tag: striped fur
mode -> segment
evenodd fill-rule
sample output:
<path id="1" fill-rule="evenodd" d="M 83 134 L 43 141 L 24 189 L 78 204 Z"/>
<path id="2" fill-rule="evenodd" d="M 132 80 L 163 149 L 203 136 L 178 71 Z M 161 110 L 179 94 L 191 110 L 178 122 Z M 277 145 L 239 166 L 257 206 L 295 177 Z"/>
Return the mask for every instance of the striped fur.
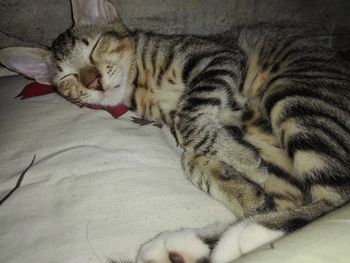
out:
<path id="1" fill-rule="evenodd" d="M 129 32 L 119 24 L 96 24 L 90 25 L 78 25 L 60 36 L 53 44 L 50 62 L 51 81 L 63 96 L 82 103 L 110 105 L 125 104 L 144 118 L 160 121 L 169 126 L 183 152 L 182 162 L 185 173 L 192 183 L 226 205 L 239 219 L 238 223 L 212 226 L 202 229 L 190 229 L 163 233 L 141 247 L 136 262 L 168 262 L 177 263 L 206 261 L 218 263 L 229 262 L 263 244 L 269 242 L 299 228 L 349 201 L 350 185 L 350 66 L 331 50 L 310 35 L 298 29 L 259 26 L 240 29 L 237 37 L 225 43 L 205 38 L 181 35 L 167 36 L 139 31 Z"/>

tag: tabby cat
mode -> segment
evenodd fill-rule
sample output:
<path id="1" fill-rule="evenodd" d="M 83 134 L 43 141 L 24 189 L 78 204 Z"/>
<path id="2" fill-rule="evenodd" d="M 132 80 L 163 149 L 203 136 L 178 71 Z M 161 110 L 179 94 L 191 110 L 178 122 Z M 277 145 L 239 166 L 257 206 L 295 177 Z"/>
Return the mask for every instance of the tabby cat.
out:
<path id="1" fill-rule="evenodd" d="M 112 105 L 124 104 L 144 118 L 159 121 L 169 126 L 178 144 L 183 150 L 182 165 L 189 180 L 196 186 L 223 203 L 238 217 L 239 221 L 226 225 L 220 224 L 201 229 L 185 229 L 163 233 L 141 246 L 136 259 L 136 263 L 181 263 L 204 262 L 223 263 L 230 262 L 258 247 L 299 228 L 349 201 L 350 185 L 350 66 L 336 56 L 334 51 L 297 29 L 258 26 L 239 29 L 238 36 L 223 44 L 213 39 L 180 35 L 162 35 L 139 31 L 132 32 L 123 25 L 113 5 L 106 0 L 72 0 L 75 25 L 56 39 L 50 50 L 31 48 L 6 48 L 0 51 L 0 62 L 6 66 L 40 82 L 53 84 L 63 97 L 85 104 Z"/>

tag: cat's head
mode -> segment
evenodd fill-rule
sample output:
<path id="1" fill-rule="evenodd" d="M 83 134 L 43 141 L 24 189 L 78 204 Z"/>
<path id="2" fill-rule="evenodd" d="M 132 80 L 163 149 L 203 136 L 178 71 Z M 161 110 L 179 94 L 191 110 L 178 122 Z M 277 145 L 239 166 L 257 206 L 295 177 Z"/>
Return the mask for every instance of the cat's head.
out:
<path id="1" fill-rule="evenodd" d="M 133 52 L 134 47 L 133 38 L 121 21 L 114 6 L 106 0 L 72 0 L 74 26 L 59 36 L 53 43 L 50 49 L 16 47 L 0 49 L 0 63 L 8 68 L 44 84 L 51 84 L 57 87 L 58 92 L 69 99 L 85 103 L 105 105 L 116 105 L 120 103 L 127 92 L 128 85 L 130 85 L 134 56 Z"/>

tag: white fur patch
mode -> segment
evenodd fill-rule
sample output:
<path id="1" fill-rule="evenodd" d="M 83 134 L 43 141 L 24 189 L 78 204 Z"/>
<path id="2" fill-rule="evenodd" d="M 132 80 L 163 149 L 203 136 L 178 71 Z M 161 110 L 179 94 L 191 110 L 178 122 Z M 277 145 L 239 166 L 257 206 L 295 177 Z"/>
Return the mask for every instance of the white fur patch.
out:
<path id="1" fill-rule="evenodd" d="M 242 233 L 245 227 L 245 225 L 241 224 L 239 224 L 232 227 L 224 233 L 219 242 L 215 248 L 212 254 L 212 262 L 215 263 L 224 263 L 229 262 L 236 258 L 241 257 L 242 253 L 239 246 L 239 240 Z"/>
<path id="2" fill-rule="evenodd" d="M 217 246 L 214 250 L 212 256 L 212 263 L 225 263 L 230 262 L 251 251 L 263 245 L 273 241 L 284 235 L 284 231 L 275 231 L 262 226 L 255 223 L 243 223 L 234 226 L 224 233 Z"/>
<path id="3" fill-rule="evenodd" d="M 263 245 L 271 242 L 281 237 L 285 234 L 285 232 L 276 230 L 272 230 L 263 226 L 258 224 L 253 223 L 248 225 L 242 234 L 240 241 L 240 245 L 241 251 L 245 254 Z"/>

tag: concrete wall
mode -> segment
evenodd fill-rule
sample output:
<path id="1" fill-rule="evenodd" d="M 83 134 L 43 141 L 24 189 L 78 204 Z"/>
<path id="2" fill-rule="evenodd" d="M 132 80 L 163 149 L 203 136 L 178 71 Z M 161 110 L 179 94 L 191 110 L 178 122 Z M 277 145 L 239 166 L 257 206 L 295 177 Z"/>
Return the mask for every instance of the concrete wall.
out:
<path id="1" fill-rule="evenodd" d="M 321 26 L 325 32 L 336 34 L 350 32 L 350 0 L 215 0 L 113 0 L 118 6 L 126 24 L 131 27 L 166 33 L 184 33 L 207 34 L 223 32 L 236 25 L 256 23 L 262 21 L 289 21 Z M 18 45 L 32 46 L 49 45 L 53 39 L 71 25 L 70 0 L 0 0 L 0 47 Z M 338 42 L 347 46 L 347 37 L 340 39 L 344 42 Z"/>

